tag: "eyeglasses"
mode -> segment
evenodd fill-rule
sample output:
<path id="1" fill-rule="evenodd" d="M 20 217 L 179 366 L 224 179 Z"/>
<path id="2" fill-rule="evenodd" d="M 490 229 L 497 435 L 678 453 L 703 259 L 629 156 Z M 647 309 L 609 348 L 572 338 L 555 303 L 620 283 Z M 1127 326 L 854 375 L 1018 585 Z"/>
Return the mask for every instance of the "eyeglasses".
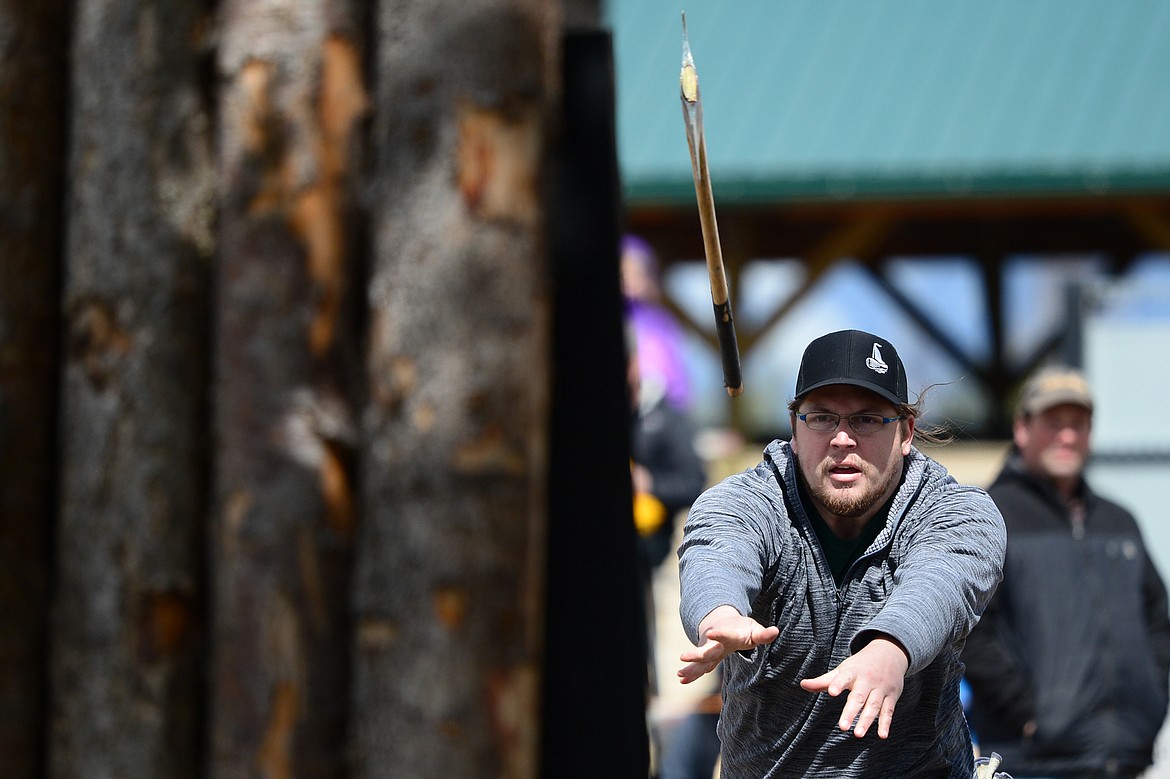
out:
<path id="1" fill-rule="evenodd" d="M 844 417 L 838 414 L 823 412 L 814 412 L 805 414 L 795 414 L 796 418 L 804 422 L 809 429 L 816 432 L 826 432 L 835 431 L 838 427 L 842 418 L 847 419 L 850 429 L 858 435 L 864 436 L 876 433 L 889 423 L 904 419 L 904 415 L 892 417 L 885 417 L 873 414 L 855 414 Z"/>

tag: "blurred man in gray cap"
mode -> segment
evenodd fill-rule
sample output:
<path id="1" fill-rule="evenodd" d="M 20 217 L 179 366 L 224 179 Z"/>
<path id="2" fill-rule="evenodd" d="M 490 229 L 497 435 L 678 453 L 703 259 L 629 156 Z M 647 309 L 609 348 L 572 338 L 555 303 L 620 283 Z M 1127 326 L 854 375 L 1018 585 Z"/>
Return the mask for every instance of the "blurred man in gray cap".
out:
<path id="1" fill-rule="evenodd" d="M 1013 426 L 1014 446 L 1003 469 L 988 491 L 1003 513 L 1009 534 L 1004 579 L 979 625 L 969 637 L 963 656 L 973 694 L 971 721 L 981 751 L 1000 753 L 1016 779 L 1039 777 L 1136 777 L 1151 764 L 1154 741 L 1167 713 L 1168 678 L 1170 674 L 1170 624 L 1165 587 L 1147 553 L 1134 517 L 1124 508 L 1095 494 L 1082 476 L 1090 452 L 1093 400 L 1086 378 L 1073 368 L 1055 367 L 1041 370 L 1023 386 Z"/>

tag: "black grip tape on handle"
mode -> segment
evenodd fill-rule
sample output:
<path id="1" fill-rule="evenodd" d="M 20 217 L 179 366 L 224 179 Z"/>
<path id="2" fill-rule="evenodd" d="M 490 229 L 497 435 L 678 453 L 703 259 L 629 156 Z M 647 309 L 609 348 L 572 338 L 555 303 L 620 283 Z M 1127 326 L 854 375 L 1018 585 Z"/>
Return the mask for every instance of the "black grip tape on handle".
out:
<path id="1" fill-rule="evenodd" d="M 721 361 L 725 384 L 729 395 L 734 397 L 739 395 L 743 388 L 739 350 L 729 300 L 722 303 L 714 303 L 714 314 Z"/>

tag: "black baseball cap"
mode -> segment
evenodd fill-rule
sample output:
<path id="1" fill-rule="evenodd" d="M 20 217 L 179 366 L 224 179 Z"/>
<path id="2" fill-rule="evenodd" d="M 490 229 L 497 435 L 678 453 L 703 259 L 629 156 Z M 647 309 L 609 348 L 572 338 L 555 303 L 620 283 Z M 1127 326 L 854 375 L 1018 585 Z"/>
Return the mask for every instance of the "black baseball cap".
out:
<path id="1" fill-rule="evenodd" d="M 884 338 L 859 330 L 844 330 L 827 334 L 816 339 L 807 346 L 801 361 L 796 383 L 795 398 L 799 399 L 813 390 L 829 385 L 842 384 L 858 386 L 872 391 L 896 405 L 908 404 L 907 378 L 903 364 L 895 348 Z"/>

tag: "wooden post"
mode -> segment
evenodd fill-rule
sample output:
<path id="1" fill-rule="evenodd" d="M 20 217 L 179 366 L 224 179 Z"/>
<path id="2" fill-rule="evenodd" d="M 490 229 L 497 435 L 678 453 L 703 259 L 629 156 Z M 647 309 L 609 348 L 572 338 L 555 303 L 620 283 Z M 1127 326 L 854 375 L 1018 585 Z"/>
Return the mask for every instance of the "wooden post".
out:
<path id="1" fill-rule="evenodd" d="M 176 0 L 80 0 L 72 5 L 74 13 L 64 301 L 66 330 L 61 419 L 60 509 L 52 638 L 50 776 L 199 776 L 200 731 L 197 724 L 202 599 L 199 542 L 205 510 L 205 465 L 208 269 L 213 218 L 212 119 L 201 89 L 208 17 L 198 4 Z"/>
<path id="2" fill-rule="evenodd" d="M 353 711 L 354 778 L 415 776 L 532 778 L 536 776 L 543 590 L 549 319 L 542 177 L 550 106 L 555 99 L 557 24 L 551 5 L 532 0 L 499 3 L 485 0 L 385 2 L 380 3 L 372 135 L 380 152 L 373 171 L 368 403 L 364 416 L 363 521 L 356 550 L 355 607 L 357 622 Z"/>
<path id="3" fill-rule="evenodd" d="M 220 159 L 222 193 L 217 277 L 215 502 L 210 565 L 213 588 L 211 697 L 209 703 L 210 777 L 343 777 L 349 677 L 349 563 L 357 511 L 354 481 L 357 458 L 355 379 L 359 371 L 355 242 L 361 226 L 353 219 L 360 122 L 367 108 L 359 27 L 346 5 L 315 0 L 272 5 L 241 0 L 220 3 L 221 39 L 217 63 L 222 77 Z"/>

